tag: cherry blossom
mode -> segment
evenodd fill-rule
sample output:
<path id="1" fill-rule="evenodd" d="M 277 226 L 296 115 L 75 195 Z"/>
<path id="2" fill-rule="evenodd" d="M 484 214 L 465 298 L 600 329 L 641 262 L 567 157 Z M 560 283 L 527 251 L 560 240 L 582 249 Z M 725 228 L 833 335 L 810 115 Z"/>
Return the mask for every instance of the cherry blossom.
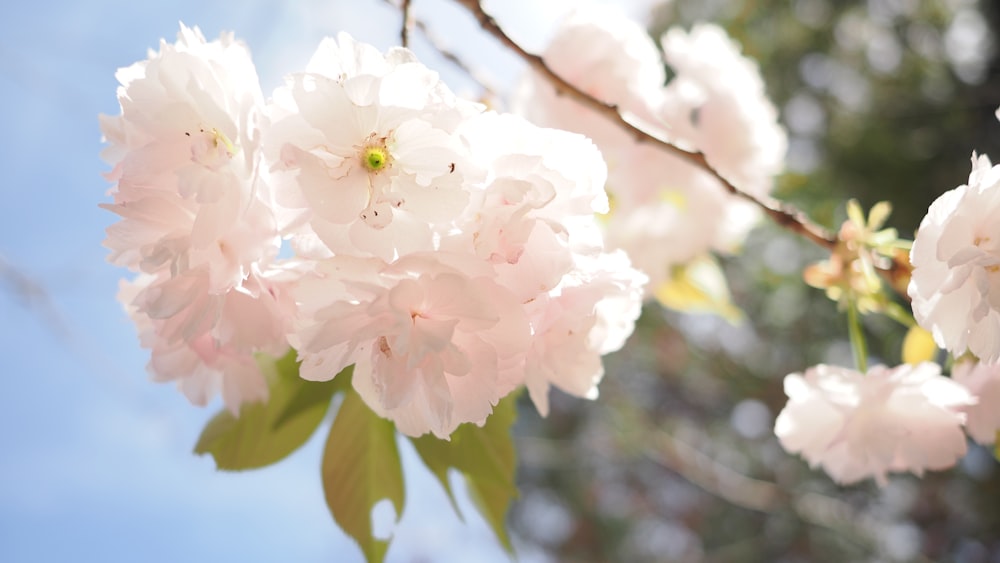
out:
<path id="1" fill-rule="evenodd" d="M 990 365 L 968 361 L 961 361 L 954 366 L 952 372 L 952 378 L 958 383 L 964 386 L 976 400 L 975 404 L 967 406 L 963 409 L 967 418 L 965 425 L 966 431 L 977 443 L 987 445 L 995 443 L 998 430 L 1000 430 L 1000 365 Z"/>
<path id="2" fill-rule="evenodd" d="M 524 385 L 541 412 L 547 413 L 549 387 L 593 399 L 604 372 L 601 357 L 623 346 L 639 314 L 645 276 L 633 268 L 623 251 L 607 252 L 597 213 L 608 212 L 607 169 L 596 144 L 579 134 L 538 127 L 519 117 L 500 115 L 459 99 L 406 48 L 381 52 L 346 35 L 323 41 L 304 72 L 291 74 L 264 106 L 247 51 L 229 36 L 207 43 L 196 30 L 182 29 L 181 40 L 122 73 L 122 117 L 105 119 L 116 202 L 107 207 L 124 218 L 108 231 L 113 260 L 142 273 L 120 295 L 151 355 L 150 370 L 157 381 L 175 381 L 192 402 L 203 404 L 218 392 L 234 414 L 245 402 L 265 399 L 268 384 L 254 360 L 254 354 L 280 355 L 293 345 L 305 380 L 329 380 L 353 365 L 352 385 L 374 412 L 394 421 L 398 430 L 413 437 L 429 432 L 446 439 L 461 423 L 483 424 L 501 398 Z M 295 258 L 278 260 L 280 235 L 288 239 Z M 163 124 L 155 116 L 179 111 L 177 119 Z"/>
<path id="3" fill-rule="evenodd" d="M 315 308 L 292 337 L 302 359 L 301 377 L 326 381 L 348 365 L 354 364 L 353 386 L 376 412 L 394 420 L 401 432 L 416 436 L 429 431 L 446 438 L 462 421 L 483 424 L 495 405 L 510 389 L 501 389 L 498 383 L 504 364 L 524 350 L 529 338 L 529 326 L 514 296 L 491 280 L 490 270 L 477 261 L 437 254 L 413 254 L 387 265 L 374 258 L 361 261 L 333 258 L 319 264 L 316 277 L 304 280 L 297 298 Z M 325 304 L 330 295 L 344 295 L 341 299 Z"/>
<path id="4" fill-rule="evenodd" d="M 1000 211 L 1000 167 L 992 165 L 987 156 L 973 156 L 973 168 L 967 184 L 944 193 L 932 203 L 917 232 L 910 255 L 914 269 L 908 289 L 916 320 L 933 335 L 936 343 L 957 356 L 969 350 L 983 362 L 994 363 L 1000 360 L 1000 238 L 995 235 L 995 218 Z"/>
<path id="5" fill-rule="evenodd" d="M 703 23 L 693 26 L 689 32 L 676 27 L 668 30 L 661 38 L 665 62 L 677 73 L 667 85 L 662 99 L 661 118 L 669 125 L 671 138 L 704 152 L 708 160 L 721 174 L 746 192 L 762 197 L 770 192 L 774 176 L 782 171 L 787 145 L 787 135 L 777 121 L 778 112 L 767 96 L 762 78 L 755 62 L 741 55 L 739 46 L 718 25 Z"/>
<path id="6" fill-rule="evenodd" d="M 351 255 L 344 251 L 317 261 L 315 271 L 303 280 L 296 294 L 300 313 L 290 339 L 302 358 L 302 376 L 308 379 L 330 379 L 352 363 L 354 386 L 373 410 L 395 421 L 399 431 L 415 436 L 429 431 L 446 438 L 461 422 L 483 423 L 499 399 L 524 384 L 544 415 L 550 384 L 581 397 L 595 398 L 603 369 L 600 356 L 620 348 L 639 314 L 644 277 L 631 267 L 624 253 L 606 254 L 594 210 L 607 210 L 607 197 L 602 188 L 606 172 L 595 145 L 580 135 L 537 127 L 518 117 L 486 113 L 469 118 L 458 130 L 483 181 L 462 183 L 470 204 L 450 221 L 454 227 L 440 236 L 431 251 L 404 253 L 392 260 L 370 256 L 360 248 Z"/>
<path id="7" fill-rule="evenodd" d="M 716 26 L 700 25 L 688 32 L 671 28 L 663 38 L 664 59 L 645 30 L 613 8 L 580 8 L 562 23 L 542 57 L 557 74 L 601 101 L 616 105 L 626 119 L 651 134 L 690 150 L 701 151 L 726 177 L 750 193 L 765 196 L 782 167 L 787 141 L 755 65 L 740 54 L 734 43 Z M 615 206 L 605 226 L 609 246 L 626 250 L 635 264 L 649 276 L 648 297 L 672 279 L 674 268 L 698 259 L 711 251 L 734 252 L 761 215 L 753 206 L 728 194 L 714 177 L 689 162 L 634 139 L 610 121 L 557 92 L 541 77 L 530 75 L 514 105 L 535 123 L 578 131 L 594 139 L 609 165 L 608 186 Z M 665 84 L 664 64 L 671 66 L 674 76 Z"/>
<path id="8" fill-rule="evenodd" d="M 865 374 L 846 368 L 821 364 L 808 369 L 804 374 L 794 373 L 785 377 L 784 384 L 788 402 L 775 421 L 775 433 L 784 448 L 791 453 L 800 453 L 813 467 L 820 466 L 838 483 L 847 484 L 871 477 L 884 486 L 888 472 L 910 471 L 920 476 L 925 469 L 938 470 L 950 467 L 966 453 L 966 441 L 962 427 L 965 417 L 961 410 L 975 402 L 966 388 L 940 374 L 940 366 L 928 362 L 915 365 L 906 364 L 891 368 L 876 365 Z"/>
<path id="9" fill-rule="evenodd" d="M 272 108 L 273 123 L 266 140 L 266 149 L 283 191 L 278 203 L 298 212 L 332 252 L 356 252 L 359 248 L 388 260 L 403 253 L 431 249 L 436 224 L 445 223 L 462 211 L 469 197 L 463 186 L 475 174 L 454 131 L 464 115 L 480 111 L 478 106 L 457 100 L 432 71 L 417 62 L 409 50 L 396 48 L 384 55 L 342 33 L 336 41 L 325 39 L 304 73 L 290 75 L 286 86 L 276 91 Z"/>
<path id="10" fill-rule="evenodd" d="M 208 291 L 209 281 L 206 271 L 191 271 L 164 281 L 166 271 L 158 276 L 143 274 L 131 282 L 122 282 L 119 298 L 137 326 L 142 346 L 152 351 L 148 368 L 155 382 L 174 381 L 185 396 L 194 404 L 204 405 L 217 394 L 221 394 L 224 404 L 235 415 L 244 403 L 266 400 L 268 395 L 267 382 L 254 359 L 254 353 L 261 352 L 280 358 L 287 351 L 288 344 L 285 336 L 294 311 L 290 290 L 298 275 L 290 263 L 284 267 L 252 275 L 239 290 L 216 296 Z"/>
<path id="11" fill-rule="evenodd" d="M 112 252 L 109 259 L 120 266 L 152 274 L 167 268 L 176 275 L 188 269 L 207 268 L 210 290 L 219 293 L 239 286 L 257 261 L 276 253 L 279 242 L 274 218 L 268 205 L 269 188 L 262 180 L 258 149 L 264 100 L 248 50 L 228 33 L 208 43 L 197 28 L 182 27 L 176 43 L 161 42 L 160 51 L 148 59 L 118 71 L 121 116 L 102 116 L 101 127 L 109 144 L 103 156 L 115 166 L 107 177 L 116 183 L 112 193 L 115 202 L 103 206 L 123 218 L 109 228 L 105 244 Z"/>
<path id="12" fill-rule="evenodd" d="M 296 275 L 293 268 L 275 263 L 280 243 L 267 172 L 261 163 L 260 146 L 264 104 L 254 67 L 246 48 L 228 33 L 209 43 L 198 30 L 182 26 L 176 43 L 161 42 L 159 52 L 151 52 L 148 59 L 118 71 L 120 116 L 102 116 L 101 125 L 109 144 L 103 155 L 115 166 L 107 177 L 116 183 L 111 193 L 115 201 L 103 206 L 122 218 L 110 227 L 105 245 L 111 250 L 110 261 L 140 273 L 136 279 L 123 285 L 120 299 L 138 327 L 142 345 L 152 351 L 149 369 L 155 381 L 173 381 L 193 403 L 204 404 L 219 393 L 228 409 L 236 414 L 243 403 L 266 399 L 268 386 L 252 357 L 257 351 L 281 356 L 288 348 L 285 334 L 295 307 L 286 290 Z"/>

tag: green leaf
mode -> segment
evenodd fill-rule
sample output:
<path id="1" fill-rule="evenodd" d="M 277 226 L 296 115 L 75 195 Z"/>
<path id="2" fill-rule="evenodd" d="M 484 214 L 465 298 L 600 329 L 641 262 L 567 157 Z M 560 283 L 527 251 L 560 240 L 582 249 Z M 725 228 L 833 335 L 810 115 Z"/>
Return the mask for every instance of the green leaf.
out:
<path id="1" fill-rule="evenodd" d="M 690 261 L 685 265 L 671 268 L 669 277 L 652 289 L 654 297 L 665 307 L 676 311 L 717 314 L 732 324 L 739 324 L 743 319 L 743 312 L 733 304 L 725 275 L 717 260 L 710 254 L 705 254 Z"/>
<path id="2" fill-rule="evenodd" d="M 464 474 L 471 498 L 504 547 L 511 554 L 513 550 L 506 527 L 506 516 L 511 502 L 518 495 L 514 475 L 516 467 L 516 456 L 510 429 L 516 418 L 516 393 L 512 393 L 497 405 L 483 427 L 468 423 L 460 426 L 451 436 L 449 441 L 441 440 L 430 434 L 410 439 L 422 460 L 443 486 L 457 512 L 458 510 L 448 478 L 448 470 L 453 468 Z"/>
<path id="3" fill-rule="evenodd" d="M 238 418 L 225 409 L 211 419 L 203 430 L 195 447 L 195 453 L 212 455 L 219 470 L 243 470 L 262 467 L 280 461 L 305 443 L 323 420 L 334 394 L 348 383 L 350 373 L 343 372 L 328 382 L 312 382 L 299 378 L 296 352 L 292 350 L 282 358 L 276 360 L 265 356 L 258 357 L 258 363 L 269 382 L 269 401 L 242 405 Z"/>
<path id="4" fill-rule="evenodd" d="M 302 379 L 298 377 L 298 365 L 296 362 L 295 371 L 296 381 L 306 383 L 298 386 L 274 422 L 271 430 L 277 431 L 290 421 L 294 420 L 302 414 L 316 408 L 322 408 L 325 413 L 333 397 L 336 393 L 350 388 L 350 382 L 353 371 L 353 365 L 349 366 L 336 375 L 332 380 L 324 382 L 315 382 Z M 317 390 L 317 384 L 324 386 L 322 392 Z"/>
<path id="5" fill-rule="evenodd" d="M 395 438 L 395 428 L 392 422 L 374 414 L 355 391 L 347 391 L 331 428 L 322 463 L 322 479 L 327 504 L 337 524 L 358 543 L 369 563 L 382 561 L 390 541 L 376 539 L 372 533 L 371 510 L 381 499 L 389 499 L 395 508 L 397 521 L 402 513 L 404 504 L 404 486 L 402 468 Z"/>

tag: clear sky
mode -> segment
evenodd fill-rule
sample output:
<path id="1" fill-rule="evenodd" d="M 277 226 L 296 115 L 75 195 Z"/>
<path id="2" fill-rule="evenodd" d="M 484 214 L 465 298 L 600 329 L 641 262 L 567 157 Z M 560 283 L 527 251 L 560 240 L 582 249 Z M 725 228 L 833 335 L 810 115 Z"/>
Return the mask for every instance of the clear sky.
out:
<path id="1" fill-rule="evenodd" d="M 385 49 L 397 40 L 399 15 L 377 0 L 338 0 L 277 3 L 258 0 L 176 0 L 169 2 L 35 0 L 7 3 L 0 19 L 0 124 L 4 138 L 0 155 L 0 269 L 13 268 L 18 273 L 0 276 L 0 357 L 4 387 L 0 395 L 0 562 L 79 562 L 360 561 L 360 553 L 327 514 L 318 476 L 323 430 L 306 447 L 274 467 L 238 474 L 216 473 L 212 460 L 190 453 L 203 424 L 219 407 L 195 408 L 170 386 L 151 383 L 144 372 L 147 355 L 114 297 L 123 271 L 107 265 L 101 241 L 114 216 L 98 208 L 110 186 L 100 175 L 110 168 L 98 158 L 101 142 L 96 115 L 117 113 L 115 69 L 141 59 L 162 38 L 175 39 L 179 21 L 199 26 L 209 39 L 231 29 L 251 47 L 266 93 L 279 83 L 281 74 L 301 69 L 321 37 L 343 30 Z M 425 470 L 407 469 L 407 507 L 388 561 L 507 561 L 487 528 L 464 499 L 465 524 L 454 516 L 443 493 Z M 415 13 L 448 32 L 440 34 L 447 43 L 489 64 L 485 69 L 500 84 L 511 84 L 519 66 L 478 35 L 474 24 L 445 0 L 414 0 Z M 500 22 L 512 21 L 514 35 L 536 48 L 554 18 L 572 2 L 494 2 Z M 458 90 L 470 87 L 457 72 L 416 40 L 417 53 Z M 414 453 L 404 447 L 404 462 L 416 466 Z M 37 285 L 25 286 L 13 280 L 22 274 Z"/>

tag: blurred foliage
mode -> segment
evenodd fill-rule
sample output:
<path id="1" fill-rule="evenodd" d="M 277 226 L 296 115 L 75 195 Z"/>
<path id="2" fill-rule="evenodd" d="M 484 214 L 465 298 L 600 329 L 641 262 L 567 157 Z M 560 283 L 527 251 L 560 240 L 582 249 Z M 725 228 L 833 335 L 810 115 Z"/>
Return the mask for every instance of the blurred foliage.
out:
<path id="1" fill-rule="evenodd" d="M 800 273 L 807 264 L 825 257 L 822 251 L 769 224 L 754 231 L 740 256 L 723 259 L 735 301 L 746 313 L 738 326 L 711 316 L 679 315 L 649 305 L 625 350 L 608 358 L 599 401 L 581 401 L 554 393 L 551 414 L 543 421 L 526 405 L 515 428 L 521 460 L 518 478 L 522 498 L 513 508 L 514 541 L 526 552 L 540 552 L 557 561 L 953 561 L 970 563 L 1000 560 L 1000 472 L 989 451 L 974 446 L 957 469 L 924 476 L 896 475 L 883 490 L 869 482 L 843 488 L 781 449 L 772 432 L 774 418 L 784 405 L 783 376 L 820 362 L 853 365 L 844 316 L 822 292 L 804 285 Z M 776 195 L 804 208 L 816 220 L 834 230 L 844 218 L 844 203 L 853 196 L 866 208 L 883 199 L 895 204 L 889 224 L 910 237 L 933 198 L 967 180 L 973 149 L 1000 159 L 1000 126 L 993 114 L 1000 102 L 1000 60 L 997 56 L 1000 5 L 963 0 L 778 1 L 676 0 L 652 11 L 651 35 L 657 37 L 669 26 L 703 20 L 718 22 L 759 61 L 769 92 L 790 132 L 789 172 L 777 180 Z M 899 363 L 905 328 L 884 317 L 865 317 L 871 362 Z"/>

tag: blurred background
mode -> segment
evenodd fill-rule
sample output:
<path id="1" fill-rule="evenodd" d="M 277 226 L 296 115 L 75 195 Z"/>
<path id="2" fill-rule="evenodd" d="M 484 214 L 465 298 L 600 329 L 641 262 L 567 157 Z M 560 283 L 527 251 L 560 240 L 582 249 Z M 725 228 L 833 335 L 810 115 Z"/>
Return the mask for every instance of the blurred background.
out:
<path id="1" fill-rule="evenodd" d="M 328 516 L 319 481 L 320 438 L 272 468 L 237 474 L 217 474 L 211 460 L 190 453 L 202 426 L 216 410 L 194 408 L 171 387 L 149 383 L 135 332 L 114 298 L 122 272 L 105 263 L 101 241 L 114 216 L 96 207 L 107 198 L 97 113 L 117 114 L 114 69 L 144 58 L 162 37 L 172 42 L 180 21 L 201 27 L 208 39 L 232 29 L 252 50 L 266 93 L 279 84 L 283 73 L 300 70 L 322 37 L 344 30 L 383 49 L 398 42 L 399 13 L 385 2 L 332 0 L 274 4 L 261 0 L 152 3 L 39 1 L 8 6 L 0 24 L 0 125 L 5 136 L 0 191 L 0 349 L 5 387 L 0 396 L 0 561 L 360 561 L 360 553 Z M 820 362 L 852 365 L 844 318 L 824 295 L 801 282 L 802 267 L 824 256 L 819 250 L 768 224 L 752 234 L 741 256 L 723 258 L 735 299 L 747 318 L 736 327 L 714 317 L 675 314 L 650 305 L 625 350 L 608 358 L 600 399 L 593 403 L 556 394 L 547 420 L 525 404 L 516 428 L 521 496 L 510 515 L 517 551 L 522 561 L 1000 561 L 1000 472 L 990 451 L 975 447 L 956 469 L 918 478 L 898 475 L 882 490 L 869 483 L 844 488 L 782 451 L 771 431 L 783 403 L 782 377 Z M 1000 102 L 1000 6 L 984 0 L 767 1 L 677 0 L 667 3 L 638 0 L 617 3 L 647 24 L 654 38 L 668 27 L 707 19 L 723 25 L 757 61 L 791 139 L 787 171 L 775 191 L 831 228 L 843 220 L 845 199 L 894 202 L 891 224 L 909 237 L 934 197 L 966 181 L 972 150 L 1000 158 L 1000 126 L 993 114 Z M 404 442 L 408 505 L 387 561 L 509 561 L 464 497 L 464 524 Z M 439 43 L 465 58 L 492 87 L 514 84 L 523 69 L 447 0 L 414 0 L 413 11 Z M 539 51 L 555 23 L 575 2 L 510 0 L 485 3 L 516 40 Z M 478 97 L 480 87 L 416 32 L 413 47 L 456 91 Z M 873 360 L 897 364 L 902 333 L 892 321 L 866 318 Z M 376 525 L 385 532 L 391 514 L 376 510 Z"/>

